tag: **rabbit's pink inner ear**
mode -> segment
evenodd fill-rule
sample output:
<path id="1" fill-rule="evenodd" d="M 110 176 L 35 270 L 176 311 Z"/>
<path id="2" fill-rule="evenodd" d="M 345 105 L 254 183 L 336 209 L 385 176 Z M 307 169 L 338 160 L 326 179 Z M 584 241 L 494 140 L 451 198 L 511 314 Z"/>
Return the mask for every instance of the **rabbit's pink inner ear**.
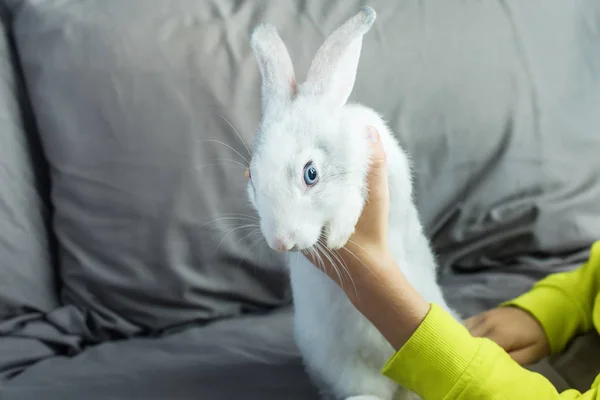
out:
<path id="1" fill-rule="evenodd" d="M 365 33 L 369 31 L 375 20 L 376 16 L 375 11 L 369 7 L 365 7 L 339 27 L 331 33 L 317 52 L 309 69 L 306 80 L 301 89 L 303 93 L 323 97 L 325 101 L 333 107 L 341 107 L 346 103 L 353 89 L 362 46 L 362 40 Z"/>
<path id="2" fill-rule="evenodd" d="M 295 77 L 292 77 L 290 82 L 291 92 L 292 97 L 295 97 L 297 94 L 297 90 L 298 90 L 297 86 L 297 82 Z"/>

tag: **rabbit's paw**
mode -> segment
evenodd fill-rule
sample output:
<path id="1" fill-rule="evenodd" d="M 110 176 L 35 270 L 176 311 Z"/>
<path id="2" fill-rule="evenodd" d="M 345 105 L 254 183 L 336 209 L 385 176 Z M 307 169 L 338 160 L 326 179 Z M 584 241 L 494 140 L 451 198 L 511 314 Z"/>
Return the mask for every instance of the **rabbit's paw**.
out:
<path id="1" fill-rule="evenodd" d="M 360 193 L 349 193 L 345 203 L 340 205 L 334 218 L 329 223 L 326 230 L 327 238 L 327 247 L 334 250 L 339 249 L 346 245 L 347 242 L 355 231 L 355 227 L 362 212 L 364 201 Z"/>
<path id="2" fill-rule="evenodd" d="M 342 248 L 347 242 L 354 232 L 355 228 L 355 223 L 350 222 L 346 219 L 343 218 L 336 221 L 331 221 L 327 227 L 327 248 L 335 250 Z"/>

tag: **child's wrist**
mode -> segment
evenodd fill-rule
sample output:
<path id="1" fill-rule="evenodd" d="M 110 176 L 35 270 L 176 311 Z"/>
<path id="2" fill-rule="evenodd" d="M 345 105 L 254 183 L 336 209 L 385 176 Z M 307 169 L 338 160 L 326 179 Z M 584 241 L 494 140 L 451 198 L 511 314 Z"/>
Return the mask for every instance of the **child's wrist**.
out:
<path id="1" fill-rule="evenodd" d="M 367 244 L 360 246 L 354 246 L 354 248 L 349 249 L 352 253 L 350 267 L 356 270 L 364 270 L 373 273 L 378 273 L 387 269 L 393 268 L 397 268 L 395 261 L 387 245 L 373 244 Z"/>
<path id="2" fill-rule="evenodd" d="M 421 296 L 411 284 L 391 257 L 391 255 L 382 255 L 381 262 L 373 265 L 372 272 L 370 279 L 365 279 L 356 285 L 356 289 L 349 287 L 344 290 L 357 309 L 367 317 L 381 332 L 396 350 L 403 346 L 425 318 L 430 308 L 430 304 Z"/>

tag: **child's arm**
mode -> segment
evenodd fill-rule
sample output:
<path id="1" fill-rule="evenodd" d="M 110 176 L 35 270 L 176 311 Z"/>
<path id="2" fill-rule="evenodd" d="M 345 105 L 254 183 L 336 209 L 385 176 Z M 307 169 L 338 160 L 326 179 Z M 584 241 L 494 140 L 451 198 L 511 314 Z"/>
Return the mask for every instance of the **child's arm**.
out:
<path id="1" fill-rule="evenodd" d="M 552 275 L 541 281 L 528 293 L 506 304 L 526 310 L 526 312 L 508 307 L 490 311 L 467 322 L 467 326 L 476 326 L 484 338 L 475 338 L 463 327 L 442 310 L 434 305 L 417 330 L 389 362 L 382 372 L 392 379 L 419 394 L 424 400 L 521 399 L 557 400 L 561 399 L 600 400 L 598 389 L 600 376 L 589 391 L 583 394 L 573 390 L 559 394 L 551 383 L 541 375 L 522 368 L 514 359 L 529 357 L 530 361 L 536 361 L 549 353 L 561 351 L 574 336 L 593 329 L 594 302 L 600 291 L 600 241 L 592 247 L 589 261 L 575 271 Z"/>
<path id="2" fill-rule="evenodd" d="M 472 337 L 467 330 L 438 306 L 432 305 L 427 317 L 408 341 L 385 366 L 383 373 L 396 382 L 420 395 L 423 400 L 548 400 L 600 400 L 598 389 L 598 379 L 591 389 L 584 394 L 571 390 L 559 394 L 551 383 L 541 375 L 527 370 L 520 366 L 500 347 L 489 339 Z"/>
<path id="3" fill-rule="evenodd" d="M 600 241 L 592 246 L 589 261 L 575 271 L 551 275 L 535 285 L 531 291 L 517 298 L 504 304 L 505 307 L 496 308 L 469 319 L 464 323 L 472 335 L 478 337 L 485 337 L 494 341 L 507 351 L 521 365 L 532 364 L 550 354 L 562 351 L 574 336 L 587 332 L 593 328 L 594 303 L 600 289 Z"/>
<path id="4" fill-rule="evenodd" d="M 543 328 L 553 353 L 561 352 L 575 336 L 590 331 L 594 328 L 593 323 L 594 304 L 600 292 L 600 240 L 592 246 L 589 260 L 582 266 L 574 271 L 550 275 L 536 284 L 531 291 L 505 304 L 523 309 L 533 315 Z"/>

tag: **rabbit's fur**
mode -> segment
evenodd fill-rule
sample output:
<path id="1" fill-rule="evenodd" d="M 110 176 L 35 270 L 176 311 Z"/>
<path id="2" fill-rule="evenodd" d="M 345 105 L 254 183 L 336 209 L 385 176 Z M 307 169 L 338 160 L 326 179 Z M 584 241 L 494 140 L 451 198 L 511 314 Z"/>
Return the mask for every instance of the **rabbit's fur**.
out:
<path id="1" fill-rule="evenodd" d="M 372 110 L 357 104 L 346 104 L 353 87 L 364 34 L 370 29 L 375 19 L 375 11 L 366 6 L 332 33 L 317 52 L 304 83 L 297 85 L 292 64 L 286 48 L 274 27 L 263 23 L 254 30 L 251 39 L 262 77 L 262 120 L 253 145 L 253 153 L 249 171 L 248 195 L 260 218 L 261 230 L 269 246 L 280 251 L 305 249 L 326 245 L 330 250 L 342 247 L 353 233 L 367 196 L 366 177 L 370 163 L 367 127 L 372 125 L 378 131 L 386 151 L 389 175 L 391 205 L 388 240 L 395 260 L 409 280 L 426 299 L 449 310 L 436 279 L 436 263 L 413 201 L 410 161 L 380 116 Z M 381 374 L 381 369 L 394 352 L 391 346 L 368 320 L 354 308 L 339 286 L 313 265 L 299 252 L 289 252 L 288 256 L 295 309 L 295 337 L 308 371 L 324 393 L 338 399 L 408 399 L 416 397 Z M 310 162 L 318 174 L 317 182 L 309 186 L 303 176 Z M 343 284 L 353 285 L 347 277 Z"/>

